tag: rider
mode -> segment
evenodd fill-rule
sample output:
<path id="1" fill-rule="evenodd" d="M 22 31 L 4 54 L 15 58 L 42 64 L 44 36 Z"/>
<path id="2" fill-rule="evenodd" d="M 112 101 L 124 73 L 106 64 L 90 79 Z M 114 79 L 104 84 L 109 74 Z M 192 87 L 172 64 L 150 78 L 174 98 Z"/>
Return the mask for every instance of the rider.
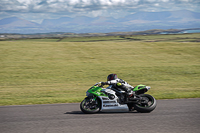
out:
<path id="1" fill-rule="evenodd" d="M 107 82 L 101 82 L 101 85 L 112 85 L 116 86 L 116 87 L 121 89 L 125 91 L 128 96 L 131 96 L 133 93 L 133 91 L 132 91 L 134 87 L 130 85 L 125 81 L 121 79 L 120 80 L 117 76 L 117 74 L 109 74 L 107 78 Z"/>

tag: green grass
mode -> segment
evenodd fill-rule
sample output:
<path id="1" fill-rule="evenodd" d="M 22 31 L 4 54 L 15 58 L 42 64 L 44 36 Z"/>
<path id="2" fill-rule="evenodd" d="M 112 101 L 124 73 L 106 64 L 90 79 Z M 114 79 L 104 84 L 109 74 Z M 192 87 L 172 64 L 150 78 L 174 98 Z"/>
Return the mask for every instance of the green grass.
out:
<path id="1" fill-rule="evenodd" d="M 200 98 L 200 42 L 193 42 L 183 41 L 179 42 L 175 41 L 166 41 L 173 38 L 186 39 L 185 35 L 181 36 L 165 35 L 159 36 L 156 35 L 152 36 L 146 36 L 146 40 L 139 41 L 129 40 L 123 41 L 119 40 L 111 41 L 99 41 L 93 38 L 94 42 L 69 42 L 64 39 L 58 43 L 57 40 L 44 40 L 34 39 L 18 41 L 0 41 L 0 105 L 13 105 L 36 104 L 59 103 L 64 103 L 79 102 L 85 97 L 85 93 L 87 89 L 97 82 L 106 80 L 107 75 L 111 73 L 117 73 L 119 78 L 122 78 L 132 85 L 145 84 L 152 87 L 148 93 L 152 95 L 157 99 L 182 98 Z M 149 38 L 155 40 L 166 38 L 159 42 L 145 42 Z M 199 38 L 194 34 L 187 34 L 187 38 Z M 139 37 L 145 39 L 143 35 Z"/>

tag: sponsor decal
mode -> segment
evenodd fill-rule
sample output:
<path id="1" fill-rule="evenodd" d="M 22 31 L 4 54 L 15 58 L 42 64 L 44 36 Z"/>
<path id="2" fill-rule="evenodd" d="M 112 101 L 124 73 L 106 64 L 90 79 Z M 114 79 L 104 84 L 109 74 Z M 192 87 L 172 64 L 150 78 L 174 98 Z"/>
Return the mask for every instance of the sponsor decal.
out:
<path id="1" fill-rule="evenodd" d="M 104 103 L 103 107 L 114 107 L 118 106 L 118 104 L 106 105 Z"/>

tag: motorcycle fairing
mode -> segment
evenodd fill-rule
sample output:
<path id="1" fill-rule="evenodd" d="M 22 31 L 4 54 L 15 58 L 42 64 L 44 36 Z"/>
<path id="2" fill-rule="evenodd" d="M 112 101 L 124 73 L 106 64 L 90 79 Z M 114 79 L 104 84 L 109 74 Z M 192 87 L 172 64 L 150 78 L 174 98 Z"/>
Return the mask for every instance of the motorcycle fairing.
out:
<path id="1" fill-rule="evenodd" d="M 150 89 L 150 86 L 148 86 L 140 84 L 141 85 L 136 85 L 138 86 L 134 87 L 133 91 L 138 95 L 140 94 L 144 94 L 146 92 Z"/>
<path id="2" fill-rule="evenodd" d="M 118 102 L 118 98 L 114 91 L 110 89 L 102 89 L 102 93 L 103 92 L 105 93 L 113 96 L 111 100 L 109 96 L 105 97 L 107 96 L 98 96 L 101 101 L 101 111 L 104 112 L 125 112 L 129 111 L 129 109 L 127 105 L 128 104 L 121 104 Z"/>
<path id="3" fill-rule="evenodd" d="M 93 86 L 86 92 L 86 96 L 88 96 L 90 94 L 94 94 L 96 96 L 108 96 L 106 94 L 102 92 L 102 88 L 97 86 Z"/>
<path id="4" fill-rule="evenodd" d="M 101 111 L 104 112 L 125 112 L 129 111 L 129 109 L 127 105 L 128 104 L 119 104 L 117 100 L 115 99 L 116 100 L 111 100 L 107 97 L 101 96 L 98 97 L 101 99 L 101 104 L 102 102 L 101 107 Z"/>

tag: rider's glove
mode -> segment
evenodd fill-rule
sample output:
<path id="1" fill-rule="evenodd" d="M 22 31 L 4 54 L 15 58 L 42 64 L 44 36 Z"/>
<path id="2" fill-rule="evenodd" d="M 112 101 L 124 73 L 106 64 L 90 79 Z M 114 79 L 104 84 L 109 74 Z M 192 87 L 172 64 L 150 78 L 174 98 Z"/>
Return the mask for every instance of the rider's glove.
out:
<path id="1" fill-rule="evenodd" d="M 105 82 L 101 82 L 102 87 L 104 84 L 105 86 Z"/>
<path id="2" fill-rule="evenodd" d="M 106 82 L 99 82 L 94 85 L 96 86 L 101 86 L 108 85 L 108 83 Z"/>
<path id="3" fill-rule="evenodd" d="M 102 85 L 108 85 L 108 82 L 101 82 Z"/>

